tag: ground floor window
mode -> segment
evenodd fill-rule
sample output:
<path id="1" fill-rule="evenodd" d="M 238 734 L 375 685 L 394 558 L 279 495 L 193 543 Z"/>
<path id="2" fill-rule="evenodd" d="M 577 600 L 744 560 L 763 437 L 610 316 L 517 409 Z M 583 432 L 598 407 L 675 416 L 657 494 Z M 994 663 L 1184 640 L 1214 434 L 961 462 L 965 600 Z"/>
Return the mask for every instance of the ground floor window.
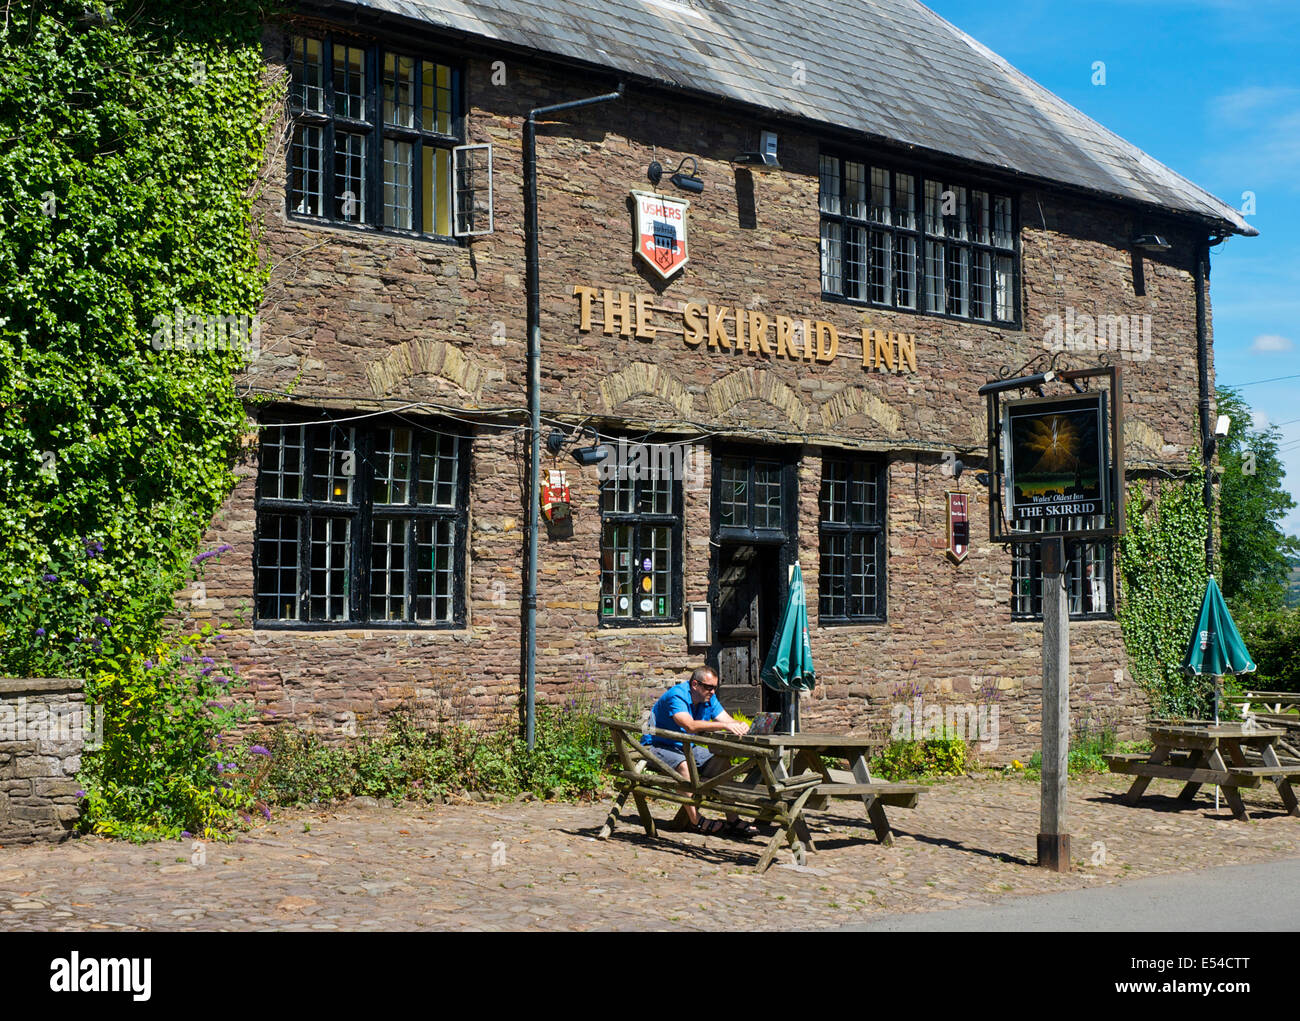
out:
<path id="1" fill-rule="evenodd" d="M 885 618 L 885 465 L 878 460 L 847 456 L 828 456 L 824 458 L 820 498 L 820 539 L 819 618 L 823 625 L 881 621 Z"/>
<path id="2" fill-rule="evenodd" d="M 1069 614 L 1073 618 L 1108 617 L 1112 615 L 1112 545 L 1110 541 L 1072 542 L 1067 540 L 1065 547 L 1067 563 L 1066 584 Z M 1036 544 L 1027 543 L 1013 545 L 1012 616 L 1021 619 L 1042 619 L 1042 572 L 1040 547 Z M 1045 532 L 1106 527 L 1100 516 L 1077 516 L 1068 518 L 1034 519 L 1027 522 L 1029 530 Z"/>
<path id="3" fill-rule="evenodd" d="M 600 492 L 602 525 L 600 549 L 601 585 L 599 618 L 602 624 L 633 623 L 679 623 L 681 616 L 682 569 L 681 564 L 682 481 L 679 468 L 682 460 L 661 456 L 664 444 L 649 444 L 655 456 L 645 456 L 631 466 L 618 457 L 603 466 Z"/>
<path id="4" fill-rule="evenodd" d="M 260 625 L 281 625 L 361 623 L 402 626 L 461 626 L 464 622 L 464 555 L 467 518 L 468 440 L 441 423 L 404 418 L 400 421 L 366 420 L 365 424 L 268 422 L 261 430 L 261 458 L 256 501 L 257 513 L 255 618 Z"/>

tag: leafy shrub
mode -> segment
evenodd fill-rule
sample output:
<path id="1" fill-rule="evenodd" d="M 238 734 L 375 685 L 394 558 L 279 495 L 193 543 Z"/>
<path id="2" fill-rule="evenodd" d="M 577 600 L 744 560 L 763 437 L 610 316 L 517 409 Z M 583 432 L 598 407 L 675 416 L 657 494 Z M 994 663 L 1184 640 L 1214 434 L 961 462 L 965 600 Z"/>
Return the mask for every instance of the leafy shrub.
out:
<path id="1" fill-rule="evenodd" d="M 915 740 L 894 741 L 871 763 L 872 773 L 891 780 L 898 781 L 920 776 L 960 775 L 965 772 L 968 750 L 963 737 L 949 736 L 945 727 L 945 735 L 941 738 L 928 738 L 919 741 Z"/>
<path id="2" fill-rule="evenodd" d="M 265 754 L 230 735 L 252 712 L 238 697 L 239 684 L 232 668 L 203 653 L 214 637 L 211 627 L 201 633 L 182 637 L 153 649 L 155 659 L 127 650 L 104 657 L 86 685 L 86 699 L 102 716 L 102 743 L 85 751 L 79 778 L 87 793 L 82 823 L 93 832 L 136 840 L 175 838 L 184 831 L 210 838 L 230 829 L 239 813 L 253 811 L 252 778 L 265 768 Z"/>
<path id="3" fill-rule="evenodd" d="M 390 716 L 384 734 L 357 738 L 344 744 L 327 744 L 318 736 L 290 728 L 278 728 L 264 739 L 271 752 L 271 765 L 258 790 L 251 792 L 273 804 L 290 806 L 341 801 L 355 796 L 426 801 L 469 792 L 511 798 L 527 791 L 539 797 L 593 797 L 608 787 L 607 765 L 613 754 L 612 742 L 594 714 L 577 708 L 537 707 L 534 750 L 530 753 L 515 727 L 503 720 L 497 729 L 479 730 L 462 723 L 445 724 L 421 730 L 408 712 Z"/>

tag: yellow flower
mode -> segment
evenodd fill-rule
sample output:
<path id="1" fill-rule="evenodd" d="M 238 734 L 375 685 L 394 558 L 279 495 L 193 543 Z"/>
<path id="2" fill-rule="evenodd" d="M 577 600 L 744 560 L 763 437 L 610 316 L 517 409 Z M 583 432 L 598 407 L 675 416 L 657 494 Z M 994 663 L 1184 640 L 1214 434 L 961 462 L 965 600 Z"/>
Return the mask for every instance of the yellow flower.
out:
<path id="1" fill-rule="evenodd" d="M 1023 769 L 1024 767 L 1022 763 L 1018 760 L 1012 759 L 1012 766 L 1017 769 Z"/>

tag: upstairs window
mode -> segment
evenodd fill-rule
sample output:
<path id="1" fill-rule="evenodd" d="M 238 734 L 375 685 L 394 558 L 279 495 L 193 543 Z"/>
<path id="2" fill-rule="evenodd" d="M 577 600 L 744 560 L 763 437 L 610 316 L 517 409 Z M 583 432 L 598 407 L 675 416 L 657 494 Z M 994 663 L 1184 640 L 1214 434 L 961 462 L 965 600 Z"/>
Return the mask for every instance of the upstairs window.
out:
<path id="1" fill-rule="evenodd" d="M 968 185 L 825 154 L 820 159 L 821 270 L 823 295 L 885 308 L 949 316 L 973 321 L 1015 325 L 1017 256 L 1012 197 Z"/>
<path id="2" fill-rule="evenodd" d="M 457 67 L 375 46 L 363 46 L 327 33 L 317 37 L 293 36 L 290 41 L 290 108 L 294 121 L 289 157 L 288 213 L 293 217 L 425 236 L 448 237 L 462 233 L 454 222 L 456 154 L 463 137 L 462 73 Z"/>

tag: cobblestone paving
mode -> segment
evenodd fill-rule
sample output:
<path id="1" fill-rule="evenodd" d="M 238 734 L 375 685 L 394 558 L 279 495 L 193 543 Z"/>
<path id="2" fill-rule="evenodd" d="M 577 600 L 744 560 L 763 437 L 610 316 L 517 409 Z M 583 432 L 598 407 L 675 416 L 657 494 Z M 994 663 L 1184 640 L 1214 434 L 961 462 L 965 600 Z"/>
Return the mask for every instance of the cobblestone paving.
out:
<path id="1" fill-rule="evenodd" d="M 762 843 L 674 833 L 650 841 L 635 822 L 626 822 L 606 844 L 593 840 L 609 803 L 371 807 L 354 803 L 336 810 L 286 812 L 232 843 L 207 843 L 200 865 L 188 840 L 139 846 L 87 837 L 57 845 L 0 848 L 0 930 L 364 930 L 785 929 L 836 926 L 880 914 L 991 904 L 1004 898 L 1044 893 L 1214 866 L 1300 857 L 1300 820 L 1287 816 L 1272 785 L 1244 793 L 1255 819 L 1237 823 L 1225 807 L 1215 814 L 1212 789 L 1189 807 L 1176 805 L 1177 782 L 1155 780 L 1140 808 L 1119 803 L 1128 781 L 1108 776 L 1072 781 L 1070 807 L 1074 873 L 1059 876 L 1034 867 L 1039 787 L 1020 778 L 984 775 L 937 784 L 915 810 L 889 809 L 898 840 L 889 849 L 876 844 L 860 809 L 838 802 L 839 814 L 813 817 L 820 851 L 795 868 L 787 851 L 764 877 L 751 872 Z"/>

